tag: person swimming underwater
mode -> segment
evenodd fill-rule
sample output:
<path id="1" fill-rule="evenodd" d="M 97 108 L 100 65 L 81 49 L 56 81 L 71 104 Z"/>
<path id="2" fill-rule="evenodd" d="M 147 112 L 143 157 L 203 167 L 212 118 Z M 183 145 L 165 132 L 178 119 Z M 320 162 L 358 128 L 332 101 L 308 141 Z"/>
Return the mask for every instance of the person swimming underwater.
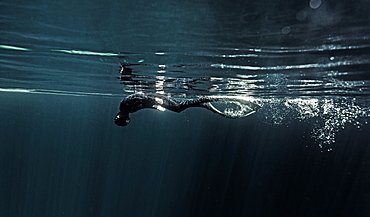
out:
<path id="1" fill-rule="evenodd" d="M 227 118 L 236 118 L 220 111 L 213 106 L 210 102 L 216 102 L 221 100 L 221 98 L 209 97 L 204 96 L 189 100 L 184 100 L 180 101 L 164 95 L 153 93 L 137 93 L 128 96 L 121 101 L 119 109 L 121 111 L 114 117 L 114 123 L 119 126 L 127 126 L 130 122 L 129 113 L 133 113 L 137 111 L 142 109 L 147 108 L 155 109 L 164 111 L 166 109 L 179 113 L 188 108 L 193 107 L 200 107 L 205 108 L 215 113 Z M 253 112 L 260 108 L 257 104 Z"/>

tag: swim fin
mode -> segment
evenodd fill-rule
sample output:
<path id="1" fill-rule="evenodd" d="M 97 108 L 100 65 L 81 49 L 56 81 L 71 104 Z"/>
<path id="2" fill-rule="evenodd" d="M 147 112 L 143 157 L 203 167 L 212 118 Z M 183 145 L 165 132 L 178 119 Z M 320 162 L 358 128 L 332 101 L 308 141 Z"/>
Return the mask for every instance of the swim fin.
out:
<path id="1" fill-rule="evenodd" d="M 250 97 L 232 96 L 211 96 L 211 98 L 214 98 L 218 100 L 212 103 L 207 103 L 207 107 L 212 111 L 225 117 L 230 118 L 239 118 L 248 116 L 258 111 L 261 107 L 261 106 L 256 103 L 254 98 Z M 218 107 L 220 108 L 216 108 L 216 106 Z M 216 104 L 218 105 L 213 105 Z"/>

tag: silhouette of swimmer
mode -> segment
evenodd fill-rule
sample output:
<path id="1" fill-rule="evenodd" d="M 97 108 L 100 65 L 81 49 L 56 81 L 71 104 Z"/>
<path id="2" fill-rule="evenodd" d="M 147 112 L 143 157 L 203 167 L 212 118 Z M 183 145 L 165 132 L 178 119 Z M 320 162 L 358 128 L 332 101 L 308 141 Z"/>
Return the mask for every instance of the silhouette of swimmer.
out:
<path id="1" fill-rule="evenodd" d="M 223 113 L 215 108 L 210 102 L 222 101 L 220 98 L 206 97 L 199 97 L 195 99 L 187 100 L 176 100 L 170 97 L 159 94 L 151 93 L 137 93 L 128 96 L 122 100 L 119 107 L 120 111 L 114 118 L 114 123 L 119 126 L 125 126 L 129 124 L 130 120 L 129 113 L 133 113 L 139 110 L 147 108 L 155 109 L 163 111 L 166 109 L 179 113 L 188 108 L 193 107 L 200 107 L 205 108 L 215 113 L 227 118 L 237 118 L 224 113 Z M 257 104 L 252 113 L 256 111 L 260 108 Z"/>

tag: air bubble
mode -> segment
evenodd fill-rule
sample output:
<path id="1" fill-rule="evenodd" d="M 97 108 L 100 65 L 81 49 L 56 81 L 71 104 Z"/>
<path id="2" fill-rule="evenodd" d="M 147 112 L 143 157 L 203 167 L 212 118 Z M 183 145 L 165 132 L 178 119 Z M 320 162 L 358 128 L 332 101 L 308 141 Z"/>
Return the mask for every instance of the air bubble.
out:
<path id="1" fill-rule="evenodd" d="M 281 31 L 282 31 L 283 34 L 289 34 L 291 30 L 290 26 L 287 26 L 283 27 Z"/>
<path id="2" fill-rule="evenodd" d="M 309 4 L 312 9 L 315 9 L 319 8 L 322 3 L 322 1 L 320 0 L 310 0 Z"/>

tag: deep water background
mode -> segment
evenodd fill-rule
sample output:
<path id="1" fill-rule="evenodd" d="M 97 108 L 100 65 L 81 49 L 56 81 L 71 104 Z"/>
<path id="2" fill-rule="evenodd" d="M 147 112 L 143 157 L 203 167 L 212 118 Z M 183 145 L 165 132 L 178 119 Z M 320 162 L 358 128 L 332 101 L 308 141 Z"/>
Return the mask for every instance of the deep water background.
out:
<path id="1" fill-rule="evenodd" d="M 181 115 L 156 111 L 143 111 L 134 116 L 130 127 L 120 128 L 111 123 L 117 103 L 109 98 L 60 96 L 29 94 L 1 94 L 1 113 L 6 115 L 1 117 L 1 207 L 1 216 L 251 216 L 367 216 L 369 197 L 369 126 L 359 129 L 351 125 L 340 132 L 334 150 L 322 152 L 310 137 L 307 125 L 298 121 L 285 126 L 277 126 L 261 123 L 259 114 L 246 119 L 228 120 L 201 109 L 188 110 Z"/>
<path id="2" fill-rule="evenodd" d="M 174 216 L 178 217 L 199 216 L 225 217 L 234 216 L 321 216 L 330 217 L 351 216 L 370 217 L 370 126 L 366 123 L 370 113 L 369 98 L 369 52 L 368 1 L 226 1 L 194 1 L 1 1 L 0 6 L 1 17 L 0 53 L 0 217 L 119 216 Z M 191 108 L 179 114 L 152 110 L 143 110 L 131 115 L 131 124 L 127 127 L 116 127 L 113 122 L 120 100 L 127 95 L 139 91 L 154 91 L 181 97 L 186 94 L 189 99 L 197 95 L 252 95 L 265 104 L 257 113 L 245 118 L 226 119 L 201 108 Z M 302 99 L 312 103 L 296 109 L 288 106 L 287 98 Z M 133 68 L 133 74 L 119 79 L 120 64 L 126 64 Z M 334 137 L 313 137 L 313 130 L 318 128 Z M 326 110 L 328 104 L 313 103 L 317 101 L 343 100 Z M 334 119 L 334 125 L 324 125 Z M 247 69 L 235 66 L 248 65 Z"/>

